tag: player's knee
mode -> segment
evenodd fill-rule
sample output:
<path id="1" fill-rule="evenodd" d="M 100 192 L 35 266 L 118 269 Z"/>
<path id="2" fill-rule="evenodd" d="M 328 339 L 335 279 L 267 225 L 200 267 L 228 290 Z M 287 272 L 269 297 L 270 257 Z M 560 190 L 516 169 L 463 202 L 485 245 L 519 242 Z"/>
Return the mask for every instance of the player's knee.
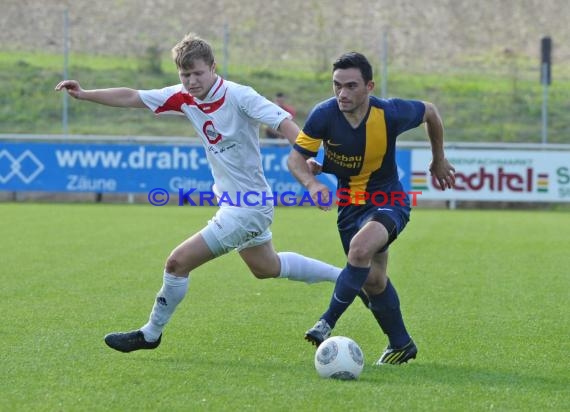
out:
<path id="1" fill-rule="evenodd" d="M 351 244 L 349 250 L 348 256 L 348 260 L 352 265 L 359 266 L 364 266 L 369 265 L 373 255 L 369 249 L 364 245 L 360 243 L 356 242 Z"/>
<path id="2" fill-rule="evenodd" d="M 175 255 L 171 254 L 167 259 L 165 265 L 165 270 L 167 273 L 174 274 L 178 273 L 183 270 L 181 263 L 176 259 Z"/>

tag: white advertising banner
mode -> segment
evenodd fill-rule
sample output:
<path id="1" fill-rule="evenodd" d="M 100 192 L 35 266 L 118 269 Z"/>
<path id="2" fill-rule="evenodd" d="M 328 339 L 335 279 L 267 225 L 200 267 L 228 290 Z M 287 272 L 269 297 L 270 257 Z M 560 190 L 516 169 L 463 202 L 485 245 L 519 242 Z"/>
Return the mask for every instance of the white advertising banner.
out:
<path id="1" fill-rule="evenodd" d="M 417 199 L 435 200 L 511 201 L 524 202 L 570 202 L 570 152 L 566 151 L 559 152 L 534 150 L 534 151 L 446 149 L 446 157 L 456 168 L 456 187 L 452 190 L 441 191 L 437 182 L 431 177 L 428 169 L 432 151 L 424 149 L 412 149 L 412 177 L 411 186 L 413 191 L 422 192 Z"/>

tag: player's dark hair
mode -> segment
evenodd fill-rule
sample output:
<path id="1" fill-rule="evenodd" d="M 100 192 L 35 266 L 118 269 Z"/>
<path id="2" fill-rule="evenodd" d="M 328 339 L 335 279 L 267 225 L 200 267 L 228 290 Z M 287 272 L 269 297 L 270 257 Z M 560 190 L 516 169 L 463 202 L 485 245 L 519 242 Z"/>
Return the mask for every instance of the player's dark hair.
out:
<path id="1" fill-rule="evenodd" d="M 338 69 L 344 69 L 355 68 L 359 69 L 362 75 L 364 82 L 367 83 L 373 79 L 373 71 L 371 65 L 365 56 L 360 53 L 356 52 L 349 52 L 341 55 L 333 64 L 333 72 Z"/>

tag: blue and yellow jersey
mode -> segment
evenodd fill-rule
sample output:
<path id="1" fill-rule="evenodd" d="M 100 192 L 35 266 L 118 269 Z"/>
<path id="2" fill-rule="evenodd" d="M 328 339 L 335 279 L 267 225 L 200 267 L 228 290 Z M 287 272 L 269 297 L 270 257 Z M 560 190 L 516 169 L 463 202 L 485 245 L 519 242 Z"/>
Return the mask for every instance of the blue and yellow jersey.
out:
<path id="1" fill-rule="evenodd" d="M 372 193 L 381 191 L 385 193 L 403 189 L 399 181 L 396 160 L 396 139 L 398 135 L 421 124 L 424 116 L 425 106 L 422 101 L 397 99 L 380 99 L 371 95 L 368 113 L 358 127 L 353 128 L 339 108 L 335 97 L 318 104 L 311 112 L 302 131 L 297 138 L 294 148 L 300 153 L 310 157 L 315 157 L 322 143 L 324 148 L 323 172 L 334 174 L 338 179 L 338 189 L 347 190 L 351 193 L 364 192 Z M 362 204 L 363 200 L 356 199 L 353 203 Z"/>

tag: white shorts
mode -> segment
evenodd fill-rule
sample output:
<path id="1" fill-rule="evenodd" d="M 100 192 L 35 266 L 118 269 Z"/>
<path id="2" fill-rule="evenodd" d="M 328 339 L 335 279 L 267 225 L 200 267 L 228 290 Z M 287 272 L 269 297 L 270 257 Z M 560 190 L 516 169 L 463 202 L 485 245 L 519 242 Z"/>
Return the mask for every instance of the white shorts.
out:
<path id="1" fill-rule="evenodd" d="M 272 234 L 269 228 L 273 219 L 273 208 L 268 208 L 260 209 L 225 206 L 219 208 L 216 214 L 200 232 L 209 248 L 216 257 L 235 249 L 239 251 L 251 247 L 265 243 L 272 239 Z"/>

